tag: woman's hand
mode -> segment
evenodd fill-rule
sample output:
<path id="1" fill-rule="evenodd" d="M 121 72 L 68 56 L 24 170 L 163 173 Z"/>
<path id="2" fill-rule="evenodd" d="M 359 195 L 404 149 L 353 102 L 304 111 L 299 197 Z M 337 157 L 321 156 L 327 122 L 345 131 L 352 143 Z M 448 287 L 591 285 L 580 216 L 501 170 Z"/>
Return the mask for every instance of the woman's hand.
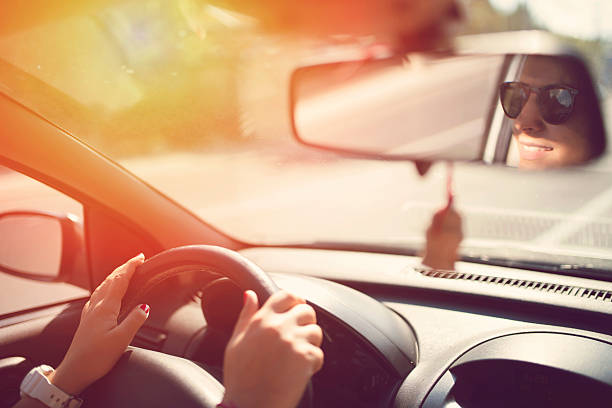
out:
<path id="1" fill-rule="evenodd" d="M 252 291 L 246 291 L 243 308 L 225 352 L 224 365 L 224 383 L 226 390 L 223 402 L 226 407 L 248 408 L 253 407 L 280 408 L 291 408 L 297 405 L 311 376 L 321 368 L 323 363 L 323 353 L 320 347 L 322 340 L 322 330 L 316 323 L 315 311 L 301 299 L 283 291 L 273 294 L 259 310 L 257 295 Z"/>
<path id="2" fill-rule="evenodd" d="M 423 264 L 435 269 L 454 270 L 456 261 L 458 257 L 458 248 L 463 238 L 461 216 L 454 209 L 452 205 L 453 197 L 450 195 L 446 206 L 434 214 L 431 224 L 426 233 L 426 243 L 425 254 L 422 261 Z"/>
<path id="3" fill-rule="evenodd" d="M 135 308 L 119 325 L 117 321 L 122 300 L 135 269 L 144 262 L 144 255 L 140 254 L 116 269 L 98 286 L 82 310 L 80 323 L 68 351 L 63 360 L 50 379 L 52 383 L 67 393 L 74 395 L 79 393 L 92 383 L 109 372 L 116 363 L 137 332 L 149 315 L 149 305 L 141 305 Z"/>

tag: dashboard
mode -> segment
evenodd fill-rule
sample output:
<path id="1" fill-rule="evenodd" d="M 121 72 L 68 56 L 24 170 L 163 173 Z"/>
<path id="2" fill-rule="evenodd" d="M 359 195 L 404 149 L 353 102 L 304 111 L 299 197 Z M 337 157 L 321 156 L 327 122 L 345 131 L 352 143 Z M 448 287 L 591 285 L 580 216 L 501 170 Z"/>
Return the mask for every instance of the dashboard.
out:
<path id="1" fill-rule="evenodd" d="M 438 381 L 424 402 L 423 407 L 433 407 L 446 406 L 451 402 L 460 407 L 476 407 L 583 406 L 605 406 L 610 400 L 610 382 L 612 378 L 612 356 L 609 343 L 592 338 L 566 333 L 542 332 L 528 332 L 502 336 L 488 340 L 476 346 L 457 359 Z"/>
<path id="2" fill-rule="evenodd" d="M 609 406 L 612 399 L 612 302 L 606 293 L 612 293 L 612 283 L 568 276 L 459 262 L 455 275 L 432 273 L 421 268 L 417 257 L 327 250 L 274 248 L 252 248 L 240 252 L 270 274 L 278 285 L 307 299 L 317 312 L 318 321 L 324 332 L 325 365 L 312 379 L 314 407 L 474 407 Z M 150 320 L 136 339 L 135 344 L 195 360 L 220 377 L 222 349 L 231 332 L 231 326 L 223 323 L 233 319 L 240 307 L 241 295 L 239 288 L 212 279 L 196 283 L 197 293 L 179 293 L 184 284 L 176 281 L 175 296 L 167 297 L 168 285 L 155 298 L 168 312 Z"/>

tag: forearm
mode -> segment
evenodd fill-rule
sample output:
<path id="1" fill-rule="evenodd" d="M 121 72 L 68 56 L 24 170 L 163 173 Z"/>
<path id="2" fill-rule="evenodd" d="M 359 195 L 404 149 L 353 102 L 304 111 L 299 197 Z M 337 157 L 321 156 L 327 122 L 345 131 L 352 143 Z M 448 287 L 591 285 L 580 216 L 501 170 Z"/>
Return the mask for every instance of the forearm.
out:
<path id="1" fill-rule="evenodd" d="M 48 408 L 46 405 L 35 399 L 27 396 L 23 396 L 12 408 Z"/>

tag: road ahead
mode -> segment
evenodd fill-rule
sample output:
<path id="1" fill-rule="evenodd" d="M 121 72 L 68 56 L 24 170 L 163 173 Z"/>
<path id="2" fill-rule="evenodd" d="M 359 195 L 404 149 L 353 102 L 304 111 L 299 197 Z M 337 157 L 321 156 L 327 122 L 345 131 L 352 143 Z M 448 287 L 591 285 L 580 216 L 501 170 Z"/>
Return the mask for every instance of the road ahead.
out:
<path id="1" fill-rule="evenodd" d="M 422 236 L 433 212 L 445 203 L 446 168 L 443 164 L 436 165 L 426 177 L 419 177 L 411 162 L 383 162 L 347 159 L 301 147 L 291 141 L 281 142 L 253 142 L 217 148 L 201 153 L 174 153 L 150 157 L 131 158 L 120 162 L 131 171 L 213 224 L 232 235 L 251 241 L 299 241 L 322 240 L 375 241 L 379 242 L 411 240 Z M 574 169 L 563 172 L 526 172 L 508 168 L 456 164 L 454 185 L 457 207 L 464 217 L 465 236 L 470 239 L 494 239 L 502 241 L 536 242 L 540 245 L 584 245 L 609 252 L 612 248 L 612 180 L 608 173 Z M 80 214 L 79 206 L 75 202 L 55 194 L 53 190 L 11 175 L 0 174 L 0 210 L 41 209 Z"/>
<path id="2" fill-rule="evenodd" d="M 123 162 L 127 167 L 223 230 L 250 241 L 270 240 L 277 241 L 339 240 L 389 242 L 410 241 L 422 236 L 433 212 L 445 202 L 446 167 L 442 164 L 435 166 L 425 178 L 419 177 L 411 163 L 394 163 L 343 159 L 320 153 L 315 153 L 290 143 L 265 146 L 252 145 L 241 149 L 200 155 L 182 154 L 163 156 L 153 159 L 134 159 Z M 592 251 L 609 253 L 612 248 L 612 181 L 606 172 L 589 172 L 574 170 L 563 172 L 524 172 L 509 168 L 456 164 L 455 169 L 456 206 L 464 217 L 465 235 L 472 240 L 510 241 L 522 244 L 532 242 L 540 246 L 589 246 Z"/>
<path id="3" fill-rule="evenodd" d="M 436 165 L 426 177 L 419 177 L 411 162 L 382 162 L 344 159 L 330 154 L 315 152 L 289 141 L 283 143 L 253 142 L 212 149 L 201 153 L 177 153 L 123 160 L 122 164 L 142 178 L 222 230 L 248 241 L 300 241 L 323 240 L 372 241 L 380 242 L 412 240 L 422 237 L 433 212 L 444 204 L 446 173 L 444 164 Z M 465 237 L 474 240 L 492 239 L 520 243 L 533 242 L 540 246 L 586 246 L 609 253 L 612 248 L 612 180 L 607 172 L 576 170 L 561 172 L 523 172 L 510 168 L 455 164 L 455 180 L 456 206 L 464 217 Z M 27 182 L 13 176 L 0 174 L 0 210 L 23 209 L 40 209 L 79 213 L 78 205 L 31 181 Z"/>

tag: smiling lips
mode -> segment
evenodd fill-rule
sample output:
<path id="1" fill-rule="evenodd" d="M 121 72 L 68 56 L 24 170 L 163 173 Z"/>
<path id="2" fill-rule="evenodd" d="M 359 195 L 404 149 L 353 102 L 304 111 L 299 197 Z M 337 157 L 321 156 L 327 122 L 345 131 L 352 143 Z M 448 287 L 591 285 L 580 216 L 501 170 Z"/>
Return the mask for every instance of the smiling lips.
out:
<path id="1" fill-rule="evenodd" d="M 550 152 L 555 149 L 551 146 L 536 142 L 521 140 L 518 141 L 520 154 L 521 159 L 530 160 L 537 160 L 542 158 L 546 156 L 548 152 Z"/>

